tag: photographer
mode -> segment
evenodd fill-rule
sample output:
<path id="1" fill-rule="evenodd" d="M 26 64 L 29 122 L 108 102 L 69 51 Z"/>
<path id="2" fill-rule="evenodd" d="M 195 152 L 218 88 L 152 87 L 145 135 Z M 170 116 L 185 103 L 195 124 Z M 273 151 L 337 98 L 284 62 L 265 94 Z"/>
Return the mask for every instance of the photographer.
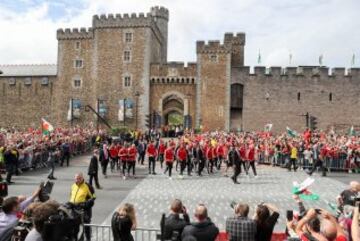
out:
<path id="1" fill-rule="evenodd" d="M 190 224 L 190 220 L 185 207 L 184 207 L 180 199 L 175 199 L 171 204 L 169 216 L 165 218 L 164 224 L 163 237 L 164 240 L 175 240 L 180 241 L 181 239 L 181 235 L 185 226 Z M 179 216 L 183 216 L 182 218 Z"/>
<path id="2" fill-rule="evenodd" d="M 6 198 L 3 202 L 2 208 L 2 212 L 0 214 L 0 237 L 8 230 L 13 228 L 21 217 L 22 216 L 22 212 L 30 205 L 39 194 L 41 190 L 42 189 L 38 188 L 34 191 L 33 195 L 25 199 L 26 198 L 20 197 L 10 197 Z"/>
<path id="3" fill-rule="evenodd" d="M 43 241 L 42 234 L 45 222 L 49 219 L 50 216 L 55 215 L 59 212 L 58 211 L 59 204 L 52 202 L 47 201 L 49 202 L 42 203 L 35 208 L 32 213 L 32 218 L 34 227 L 29 233 L 26 237 L 25 241 Z"/>
<path id="4" fill-rule="evenodd" d="M 95 198 L 94 190 L 92 186 L 88 184 L 84 181 L 83 173 L 79 173 L 75 175 L 75 183 L 72 185 L 71 190 L 70 203 L 75 207 L 82 209 L 84 212 L 83 222 L 86 224 L 90 224 L 91 223 L 92 213 L 92 208 L 94 204 Z M 91 228 L 89 227 L 85 227 L 85 236 L 87 241 L 91 240 Z"/>
<path id="5" fill-rule="evenodd" d="M 360 241 L 359 221 L 360 216 L 359 215 L 360 204 L 358 201 L 357 205 L 354 210 L 352 222 L 351 229 L 351 236 L 353 241 Z"/>

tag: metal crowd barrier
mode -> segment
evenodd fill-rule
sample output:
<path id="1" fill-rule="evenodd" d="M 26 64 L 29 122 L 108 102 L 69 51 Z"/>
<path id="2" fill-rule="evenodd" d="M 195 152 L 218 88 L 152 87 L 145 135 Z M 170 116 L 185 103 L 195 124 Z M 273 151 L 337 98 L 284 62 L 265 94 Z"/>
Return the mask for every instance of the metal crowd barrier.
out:
<path id="1" fill-rule="evenodd" d="M 92 241 L 114 241 L 113 237 L 111 227 L 110 225 L 84 224 L 86 225 L 84 226 L 91 227 L 92 235 Z M 160 233 L 160 229 L 142 228 L 136 228 L 132 233 L 135 241 L 154 241 L 158 240 L 157 238 Z"/>
<path id="2" fill-rule="evenodd" d="M 350 162 L 346 153 L 340 153 L 335 157 L 326 157 L 324 164 L 325 167 L 330 171 L 347 171 L 352 168 L 350 166 Z M 288 154 L 279 153 L 278 155 L 274 155 L 269 157 L 265 157 L 264 153 L 260 153 L 259 158 L 259 163 L 262 164 L 269 164 L 277 166 L 286 167 L 290 160 L 290 155 Z M 302 168 L 305 169 L 311 169 L 313 164 L 313 161 L 305 160 L 301 152 L 297 160 L 297 166 Z"/>

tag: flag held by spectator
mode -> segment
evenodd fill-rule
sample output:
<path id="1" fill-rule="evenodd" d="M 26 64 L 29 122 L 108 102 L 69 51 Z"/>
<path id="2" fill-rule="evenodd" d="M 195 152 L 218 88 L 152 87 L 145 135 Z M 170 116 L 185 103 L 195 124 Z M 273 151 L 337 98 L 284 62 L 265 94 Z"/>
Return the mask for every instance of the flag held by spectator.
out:
<path id="1" fill-rule="evenodd" d="M 266 132 L 270 132 L 273 126 L 273 124 L 269 123 L 265 125 L 264 130 Z"/>
<path id="2" fill-rule="evenodd" d="M 54 130 L 54 127 L 47 121 L 43 118 L 41 118 L 41 125 L 42 131 L 44 135 L 47 135 Z"/>
<path id="3" fill-rule="evenodd" d="M 288 127 L 286 127 L 287 134 L 291 137 L 297 137 L 298 135 L 298 133 L 294 130 L 293 130 Z"/>
<path id="4" fill-rule="evenodd" d="M 355 129 L 354 131 L 354 126 L 351 126 L 350 130 L 349 128 L 349 136 L 355 136 L 356 134 Z"/>

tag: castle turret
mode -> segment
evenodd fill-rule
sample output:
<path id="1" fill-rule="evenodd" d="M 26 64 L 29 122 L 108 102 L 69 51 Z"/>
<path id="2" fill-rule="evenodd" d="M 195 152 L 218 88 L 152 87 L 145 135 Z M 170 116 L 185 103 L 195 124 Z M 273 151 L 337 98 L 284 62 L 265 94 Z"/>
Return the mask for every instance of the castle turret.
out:
<path id="1" fill-rule="evenodd" d="M 155 22 L 161 33 L 163 37 L 163 42 L 164 40 L 161 50 L 161 60 L 164 64 L 165 63 L 167 62 L 167 54 L 168 34 L 168 30 L 169 12 L 167 8 L 161 7 L 156 6 L 151 8 L 151 14 L 153 17 Z"/>
<path id="2" fill-rule="evenodd" d="M 224 40 L 224 44 L 231 48 L 231 64 L 233 67 L 237 67 L 244 66 L 244 55 L 245 37 L 245 33 L 238 33 L 235 35 L 232 33 L 225 33 Z"/>

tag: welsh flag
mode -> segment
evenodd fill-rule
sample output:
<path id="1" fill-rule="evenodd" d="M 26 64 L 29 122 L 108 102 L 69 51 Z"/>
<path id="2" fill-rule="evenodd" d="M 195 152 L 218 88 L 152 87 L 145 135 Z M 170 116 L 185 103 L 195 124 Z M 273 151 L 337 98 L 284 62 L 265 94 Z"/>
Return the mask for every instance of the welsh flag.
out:
<path id="1" fill-rule="evenodd" d="M 286 127 L 287 134 L 291 137 L 297 137 L 298 135 L 298 133 L 294 130 L 293 130 L 288 127 Z"/>
<path id="2" fill-rule="evenodd" d="M 354 131 L 354 126 L 351 126 L 350 130 L 349 128 L 349 136 L 355 136 L 356 134 L 355 129 Z"/>
<path id="3" fill-rule="evenodd" d="M 49 135 L 51 131 L 52 132 L 54 129 L 54 127 L 47 121 L 43 118 L 41 118 L 41 128 L 44 136 L 45 135 Z"/>
<path id="4" fill-rule="evenodd" d="M 273 126 L 273 124 L 269 123 L 270 124 L 266 124 L 264 127 L 264 132 L 270 132 Z"/>

